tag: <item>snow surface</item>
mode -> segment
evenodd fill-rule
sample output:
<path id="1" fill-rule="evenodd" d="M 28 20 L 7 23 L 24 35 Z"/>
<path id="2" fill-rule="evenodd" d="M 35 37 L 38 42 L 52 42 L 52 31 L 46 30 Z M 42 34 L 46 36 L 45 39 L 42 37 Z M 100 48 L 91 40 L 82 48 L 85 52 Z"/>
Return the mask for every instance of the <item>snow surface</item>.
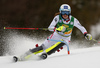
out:
<path id="1" fill-rule="evenodd" d="M 5 46 L 7 43 L 7 47 L 5 47 L 6 52 L 5 50 L 4 55 L 5 56 L 0 56 L 0 68 L 100 68 L 100 46 L 99 46 L 100 44 L 96 45 L 95 45 L 92 47 L 87 47 L 87 43 L 81 44 L 81 45 L 79 43 L 79 41 L 76 41 L 71 44 L 71 47 L 69 44 L 70 49 L 70 53 L 72 54 L 68 55 L 67 53 L 67 49 L 66 47 L 62 50 L 59 52 L 57 52 L 49 56 L 48 57 L 47 59 L 43 60 L 38 60 L 36 56 L 30 57 L 32 58 L 26 61 L 22 61 L 15 63 L 14 63 L 12 59 L 13 55 L 18 55 L 22 54 L 26 51 L 31 48 L 32 48 L 36 47 L 34 45 L 38 43 L 40 45 L 44 40 L 45 39 L 39 40 L 33 37 L 28 37 L 24 35 L 19 34 L 15 32 L 12 33 L 11 31 L 10 34 L 9 34 L 6 36 L 4 36 Z M 79 47 L 78 45 L 79 45 L 80 45 Z"/>
<path id="2" fill-rule="evenodd" d="M 57 52 L 48 57 L 47 59 L 43 60 L 32 60 L 22 61 L 15 63 L 12 61 L 12 56 L 1 56 L 0 59 L 0 68 L 100 68 L 100 47 L 92 47 L 88 48 L 76 49 L 71 50 L 71 54 L 69 55 L 68 56 L 67 51 L 68 50 L 64 49 L 59 52 Z"/>
<path id="3" fill-rule="evenodd" d="M 93 37 L 95 38 L 99 36 L 100 36 L 100 22 L 95 25 L 92 25 L 91 27 L 91 31 L 90 31 Z"/>

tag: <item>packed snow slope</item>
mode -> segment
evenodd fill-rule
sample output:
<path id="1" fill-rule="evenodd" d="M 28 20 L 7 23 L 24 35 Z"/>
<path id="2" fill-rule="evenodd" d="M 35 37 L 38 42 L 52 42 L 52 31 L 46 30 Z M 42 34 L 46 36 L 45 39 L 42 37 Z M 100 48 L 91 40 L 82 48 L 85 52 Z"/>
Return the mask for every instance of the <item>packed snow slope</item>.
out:
<path id="1" fill-rule="evenodd" d="M 31 60 L 33 59 L 30 60 L 17 62 L 16 63 L 12 62 L 12 56 L 1 56 L 0 59 L 0 68 L 100 68 L 100 47 L 91 47 L 89 48 L 75 49 L 70 50 L 71 54 L 69 56 L 67 53 L 67 49 L 64 49 L 59 52 L 57 52 L 48 57 L 47 59 L 43 60 L 33 60 L 35 59 Z"/>

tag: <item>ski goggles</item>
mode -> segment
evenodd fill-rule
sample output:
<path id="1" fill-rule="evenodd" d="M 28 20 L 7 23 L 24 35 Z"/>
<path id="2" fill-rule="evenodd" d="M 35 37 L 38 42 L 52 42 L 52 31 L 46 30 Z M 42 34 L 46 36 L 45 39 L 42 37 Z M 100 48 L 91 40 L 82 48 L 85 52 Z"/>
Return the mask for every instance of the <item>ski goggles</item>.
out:
<path id="1" fill-rule="evenodd" d="M 62 15 L 67 14 L 65 15 L 70 15 L 70 12 L 68 11 L 61 11 L 61 12 Z"/>

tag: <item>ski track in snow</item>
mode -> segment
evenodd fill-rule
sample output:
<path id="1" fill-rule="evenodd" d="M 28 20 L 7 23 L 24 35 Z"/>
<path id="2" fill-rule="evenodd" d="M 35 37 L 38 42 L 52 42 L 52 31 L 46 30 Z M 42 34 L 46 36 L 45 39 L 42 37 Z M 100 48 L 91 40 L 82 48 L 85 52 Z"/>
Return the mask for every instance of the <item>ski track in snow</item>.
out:
<path id="1" fill-rule="evenodd" d="M 0 68 L 56 68 L 54 67 L 59 68 L 100 68 L 100 47 L 92 47 L 88 48 L 76 49 L 74 49 L 70 51 L 72 53 L 69 55 L 67 54 L 67 50 L 65 49 L 59 52 L 53 54 L 46 59 L 44 60 L 32 60 L 32 59 L 30 60 L 17 62 L 17 63 L 12 62 L 12 56 L 1 56 L 0 59 Z"/>

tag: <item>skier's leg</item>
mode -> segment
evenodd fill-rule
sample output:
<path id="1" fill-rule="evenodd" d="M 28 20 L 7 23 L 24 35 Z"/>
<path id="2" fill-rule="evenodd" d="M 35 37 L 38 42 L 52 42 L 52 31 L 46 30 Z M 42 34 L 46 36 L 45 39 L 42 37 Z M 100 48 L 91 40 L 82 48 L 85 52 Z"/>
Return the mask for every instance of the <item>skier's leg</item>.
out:
<path id="1" fill-rule="evenodd" d="M 61 48 L 61 47 L 65 45 L 65 43 L 61 42 L 57 42 L 57 43 L 46 49 L 45 52 L 44 52 L 39 56 L 43 59 L 46 59 L 47 57 L 47 55 L 51 55 L 52 54 L 56 52 L 54 51 L 56 51 Z"/>
<path id="2" fill-rule="evenodd" d="M 49 46 L 49 48 L 46 48 L 45 51 L 47 55 L 52 55 L 50 54 L 55 53 L 55 51 L 59 50 L 59 49 L 65 45 L 66 45 L 66 44 L 62 42 L 59 42 L 55 43 L 54 41 L 50 41 L 49 40 L 49 44 L 51 43 L 52 44 L 54 44 L 50 46 L 50 45 Z M 63 37 L 59 35 L 56 33 L 55 33 L 53 37 L 49 39 L 59 40 L 63 41 L 64 40 L 65 43 L 66 41 L 67 45 L 69 45 L 70 39 L 70 37 Z M 47 58 L 42 58 L 45 59 Z M 61 40 L 62 38 L 63 40 Z M 47 42 L 46 41 L 46 43 L 47 43 Z M 68 47 L 68 49 L 69 49 L 69 48 Z M 43 54 L 44 56 L 44 53 Z M 45 56 L 46 56 L 46 55 L 45 54 Z M 42 57 L 43 57 L 43 56 L 42 55 Z"/>
<path id="3" fill-rule="evenodd" d="M 57 43 L 46 49 L 45 51 L 48 55 L 52 55 L 51 54 L 56 52 L 54 51 L 56 51 L 61 48 L 61 47 L 65 45 L 65 43 L 61 42 L 57 42 Z"/>
<path id="4" fill-rule="evenodd" d="M 42 45 L 43 47 L 43 43 L 41 46 L 31 49 L 30 49 L 26 52 L 20 56 L 19 55 L 19 60 L 22 60 L 20 61 L 25 60 L 31 57 L 32 54 L 37 54 L 43 52 L 43 48 Z"/>

